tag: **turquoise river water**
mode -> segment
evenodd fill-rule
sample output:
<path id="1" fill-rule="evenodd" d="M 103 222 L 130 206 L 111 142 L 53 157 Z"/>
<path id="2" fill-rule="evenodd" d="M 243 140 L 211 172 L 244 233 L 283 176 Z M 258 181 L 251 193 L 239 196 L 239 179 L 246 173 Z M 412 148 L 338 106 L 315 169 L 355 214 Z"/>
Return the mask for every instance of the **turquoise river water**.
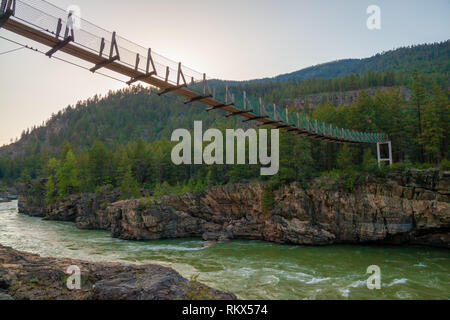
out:
<path id="1" fill-rule="evenodd" d="M 126 263 L 154 263 L 172 267 L 184 276 L 199 275 L 199 280 L 215 288 L 235 293 L 240 299 L 450 299 L 450 251 L 443 249 L 404 247 L 354 246 L 346 245 L 319 247 L 280 245 L 257 241 L 233 241 L 208 247 L 201 247 L 203 242 L 198 239 L 185 239 L 146 241 L 142 242 L 113 239 L 107 231 L 78 230 L 73 223 L 47 221 L 18 214 L 16 201 L 0 204 L 0 244 L 19 250 L 36 253 L 43 256 L 62 257 L 94 261 L 114 261 Z M 381 290 L 368 290 L 366 283 L 369 276 L 366 272 L 369 265 L 378 265 L 381 270 Z"/>

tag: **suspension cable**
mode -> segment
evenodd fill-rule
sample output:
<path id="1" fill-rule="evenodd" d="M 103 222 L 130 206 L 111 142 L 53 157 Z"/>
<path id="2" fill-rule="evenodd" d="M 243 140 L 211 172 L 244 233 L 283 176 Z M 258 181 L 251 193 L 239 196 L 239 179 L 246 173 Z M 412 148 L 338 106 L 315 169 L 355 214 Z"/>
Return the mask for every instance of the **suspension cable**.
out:
<path id="1" fill-rule="evenodd" d="M 22 47 L 16 49 L 1 53 L 0 54 L 0 55 L 8 53 L 11 53 L 25 48 L 45 55 L 45 52 L 42 51 L 38 49 L 18 42 L 2 36 L 0 36 L 1 39 L 8 41 L 17 45 L 21 46 Z M 59 57 L 53 56 L 52 58 L 69 64 L 89 71 L 90 69 L 86 67 Z M 96 72 L 96 74 L 115 80 L 126 84 L 126 81 L 120 79 L 100 72 Z"/>
<path id="2" fill-rule="evenodd" d="M 23 49 L 26 47 L 21 47 L 7 51 L 3 52 L 0 53 L 0 56 L 3 55 L 10 53 L 12 53 Z"/>

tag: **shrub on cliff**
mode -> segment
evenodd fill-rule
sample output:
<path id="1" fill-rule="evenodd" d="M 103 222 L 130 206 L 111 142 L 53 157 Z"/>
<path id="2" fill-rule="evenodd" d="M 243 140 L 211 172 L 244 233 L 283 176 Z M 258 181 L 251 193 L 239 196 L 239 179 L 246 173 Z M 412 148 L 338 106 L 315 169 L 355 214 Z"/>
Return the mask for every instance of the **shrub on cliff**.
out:
<path id="1" fill-rule="evenodd" d="M 374 156 L 372 154 L 370 149 L 366 149 L 364 152 L 363 156 L 363 160 L 362 167 L 365 172 L 372 173 L 378 172 L 379 168 L 378 163 Z"/>
<path id="2" fill-rule="evenodd" d="M 45 197 L 46 203 L 47 205 L 51 204 L 55 202 L 57 198 L 56 193 L 56 189 L 55 184 L 53 180 L 53 176 L 49 175 L 48 180 L 45 186 Z"/>
<path id="3" fill-rule="evenodd" d="M 266 185 L 265 189 L 264 187 L 264 192 L 262 197 L 261 200 L 262 210 L 263 208 L 264 213 L 266 213 L 273 209 L 275 202 L 273 189 L 271 185 Z"/>
<path id="4" fill-rule="evenodd" d="M 446 159 L 443 159 L 440 164 L 440 168 L 443 170 L 450 170 L 450 161 Z"/>
<path id="5" fill-rule="evenodd" d="M 337 166 L 341 169 L 349 169 L 353 167 L 354 163 L 352 157 L 352 153 L 350 147 L 347 145 L 343 145 L 339 152 L 338 151 L 336 162 L 337 160 Z"/>
<path id="6" fill-rule="evenodd" d="M 198 275 L 193 275 L 191 276 L 187 285 L 185 300 L 214 300 L 216 299 L 211 293 L 206 286 L 205 286 L 198 282 L 198 279 L 199 275 L 197 274 Z M 185 285 L 184 282 L 183 285 Z"/>

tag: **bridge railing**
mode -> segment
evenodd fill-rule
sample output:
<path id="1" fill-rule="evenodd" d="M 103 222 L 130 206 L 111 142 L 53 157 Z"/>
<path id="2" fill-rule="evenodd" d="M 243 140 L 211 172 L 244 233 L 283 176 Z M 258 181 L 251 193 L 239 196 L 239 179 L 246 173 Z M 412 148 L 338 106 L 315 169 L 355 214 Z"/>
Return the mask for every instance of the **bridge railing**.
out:
<path id="1" fill-rule="evenodd" d="M 205 84 L 211 79 L 204 74 L 196 71 L 180 63 L 167 58 L 160 54 L 104 29 L 78 16 L 76 12 L 68 12 L 44 0 L 15 0 L 15 7 L 14 18 L 35 29 L 53 36 L 62 42 L 72 35 L 71 42 L 72 44 L 107 59 L 117 58 L 116 62 L 135 69 L 143 73 L 151 73 L 151 77 L 156 77 L 171 85 L 179 85 L 182 81 L 188 89 L 200 95 L 207 93 L 212 95 L 216 101 L 221 101 L 226 104 L 233 104 L 236 109 L 251 114 L 255 118 L 264 119 L 278 127 L 290 127 L 335 140 L 354 142 L 366 142 L 371 143 L 387 141 L 387 136 L 383 134 L 363 133 L 335 127 L 331 125 L 309 119 L 298 113 L 290 112 L 286 109 L 273 104 L 267 104 L 259 98 L 247 96 L 244 92 L 236 89 L 230 89 L 224 85 L 206 90 Z M 2 0 L 1 5 L 6 5 L 6 1 Z"/>
<path id="2" fill-rule="evenodd" d="M 78 16 L 74 11 L 69 18 L 69 12 L 68 12 L 44 0 L 16 0 L 16 5 L 15 18 L 20 20 L 25 23 L 55 36 L 60 35 L 57 37 L 63 41 L 65 34 L 65 30 L 69 29 L 74 31 L 74 44 L 88 50 L 105 58 L 109 58 L 113 41 L 113 36 L 115 33 L 104 29 Z M 142 72 L 146 72 L 149 50 L 116 34 L 115 39 L 117 45 L 117 49 L 120 59 L 118 62 L 137 69 Z M 167 81 L 172 84 L 176 84 L 179 63 L 169 59 L 151 50 L 151 54 L 157 77 L 166 81 L 167 67 L 169 70 Z M 203 79 L 203 74 L 192 69 L 182 65 L 183 74 L 188 84 L 201 82 Z M 60 32 L 58 32 L 58 21 L 61 22 Z"/>

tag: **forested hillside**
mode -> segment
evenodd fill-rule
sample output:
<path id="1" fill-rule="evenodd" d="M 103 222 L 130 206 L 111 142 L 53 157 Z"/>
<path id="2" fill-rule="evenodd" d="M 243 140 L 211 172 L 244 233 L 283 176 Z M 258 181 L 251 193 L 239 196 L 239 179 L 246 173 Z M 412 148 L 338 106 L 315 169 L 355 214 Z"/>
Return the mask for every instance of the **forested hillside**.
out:
<path id="1" fill-rule="evenodd" d="M 290 79 L 301 80 L 305 80 L 321 78 L 326 79 L 341 77 L 351 74 L 358 74 L 362 75 L 368 71 L 377 72 L 393 71 L 406 74 L 406 77 L 411 76 L 414 69 L 426 77 L 432 76 L 441 80 L 448 81 L 448 73 L 450 69 L 450 41 L 449 40 L 439 43 L 418 45 L 401 48 L 381 53 L 369 58 L 361 59 L 348 59 L 336 61 L 314 66 L 291 73 L 280 75 L 272 79 L 281 81 Z"/>
<path id="2" fill-rule="evenodd" d="M 129 197 L 136 196 L 141 188 L 149 188 L 158 193 L 200 190 L 206 186 L 252 179 L 261 179 L 258 166 L 241 165 L 185 166 L 174 166 L 169 158 L 173 144 L 169 141 L 174 128 L 192 128 L 194 120 L 203 120 L 204 128 L 213 127 L 221 129 L 245 126 L 239 117 L 225 118 L 222 111 L 205 112 L 204 106 L 197 104 L 185 106 L 182 100 L 173 95 L 157 96 L 153 90 L 137 86 L 114 92 L 110 92 L 106 97 L 96 97 L 67 108 L 52 117 L 43 126 L 26 130 L 18 142 L 0 149 L 0 181 L 11 183 L 18 180 L 25 182 L 38 178 L 47 178 L 47 200 L 51 202 L 72 193 L 91 191 L 105 186 L 121 188 L 123 194 Z M 439 70 L 432 60 L 418 64 L 418 70 L 428 64 L 431 70 L 423 73 L 407 70 L 397 72 L 390 70 L 350 74 L 341 78 L 240 83 L 231 88 L 236 92 L 246 90 L 249 96 L 256 97 L 262 96 L 267 103 L 276 103 L 287 107 L 293 112 L 298 111 L 295 106 L 289 104 L 289 99 L 321 92 L 340 92 L 373 88 L 374 95 L 369 95 L 361 92 L 357 100 L 348 105 L 336 105 L 326 102 L 304 111 L 309 117 L 345 128 L 367 132 L 384 132 L 392 139 L 395 162 L 411 165 L 415 163 L 420 166 L 435 165 L 448 166 L 449 150 L 450 115 L 448 93 L 448 84 L 441 81 L 448 75 L 448 58 L 447 67 Z M 276 182 L 303 181 L 331 170 L 352 176 L 357 170 L 377 170 L 374 145 L 348 146 L 319 141 L 284 132 L 281 135 L 279 174 L 271 178 Z M 444 44 L 424 47 L 420 50 L 439 51 Z M 406 99 L 401 89 L 405 85 L 409 90 L 411 99 Z M 437 54 L 437 66 L 442 66 L 441 55 Z M 403 49 L 417 52 L 417 48 Z M 387 66 L 395 63 L 388 59 Z M 350 178 L 348 188 L 353 185 Z"/>
<path id="3" fill-rule="evenodd" d="M 184 105 L 181 99 L 173 95 L 157 96 L 154 90 L 140 86 L 136 86 L 110 93 L 104 97 L 96 96 L 83 102 L 79 102 L 74 106 L 69 106 L 51 117 L 43 126 L 33 128 L 23 131 L 21 138 L 17 143 L 0 149 L 0 154 L 4 155 L 11 154 L 35 154 L 45 150 L 52 152 L 59 151 L 64 141 L 68 141 L 76 147 L 81 149 L 92 145 L 95 140 L 99 139 L 110 145 L 124 144 L 142 138 L 148 141 L 154 141 L 164 137 L 168 138 L 174 129 L 184 127 L 191 128 L 194 120 L 203 120 L 206 124 L 210 124 L 221 118 L 218 113 L 207 114 L 204 109 L 198 106 Z"/>

